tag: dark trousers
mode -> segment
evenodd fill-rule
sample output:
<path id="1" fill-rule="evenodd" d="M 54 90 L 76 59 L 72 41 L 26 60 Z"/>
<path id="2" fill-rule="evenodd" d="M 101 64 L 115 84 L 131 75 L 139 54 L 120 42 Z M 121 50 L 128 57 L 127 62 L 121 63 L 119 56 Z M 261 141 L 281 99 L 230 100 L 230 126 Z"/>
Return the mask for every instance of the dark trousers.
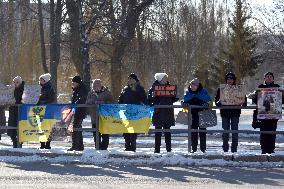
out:
<path id="1" fill-rule="evenodd" d="M 82 131 L 73 131 L 72 136 L 72 148 L 74 148 L 76 150 L 83 150 L 84 148 L 83 142 L 83 138 Z M 82 124 L 83 120 L 82 118 L 75 118 L 73 124 L 73 126 L 74 130 L 80 128 L 82 128 Z"/>
<path id="2" fill-rule="evenodd" d="M 198 137 L 199 135 L 200 143 L 200 149 L 203 153 L 206 149 L 206 132 L 193 132 L 191 133 L 192 145 L 192 149 L 193 151 L 197 151 L 198 141 Z M 206 128 L 200 128 L 199 125 L 192 125 L 192 129 L 206 130 Z"/>
<path id="3" fill-rule="evenodd" d="M 109 143 L 109 134 L 103 134 L 99 133 L 99 143 L 100 141 L 99 145 L 99 149 L 102 150 L 107 150 Z M 93 132 L 94 142 L 96 142 L 96 132 Z M 96 128 L 96 124 L 92 124 L 92 128 Z"/>
<path id="4" fill-rule="evenodd" d="M 238 131 L 239 117 L 222 117 L 222 127 L 225 131 L 234 130 Z M 223 146 L 222 145 L 224 152 L 227 152 L 229 149 L 229 143 L 230 133 L 224 133 L 222 134 Z M 231 152 L 237 152 L 238 140 L 238 133 L 232 133 L 232 139 Z"/>
<path id="5" fill-rule="evenodd" d="M 274 153 L 275 147 L 276 134 L 262 134 L 261 132 L 260 137 L 260 143 L 262 151 L 262 153 Z M 264 120 L 260 122 L 262 123 L 261 124 L 260 131 L 276 131 L 277 127 L 277 121 L 275 120 Z"/>
<path id="6" fill-rule="evenodd" d="M 156 132 L 155 135 L 155 152 L 160 152 L 161 141 L 162 133 L 163 132 Z M 171 152 L 171 133 L 169 132 L 164 132 L 166 147 L 167 152 Z M 161 127 L 159 126 L 154 127 L 157 129 L 170 129 L 170 127 L 168 126 Z"/>
<path id="7" fill-rule="evenodd" d="M 135 153 L 136 149 L 136 145 L 137 133 L 125 133 L 123 134 L 125 141 L 125 150 L 128 151 L 134 151 Z"/>

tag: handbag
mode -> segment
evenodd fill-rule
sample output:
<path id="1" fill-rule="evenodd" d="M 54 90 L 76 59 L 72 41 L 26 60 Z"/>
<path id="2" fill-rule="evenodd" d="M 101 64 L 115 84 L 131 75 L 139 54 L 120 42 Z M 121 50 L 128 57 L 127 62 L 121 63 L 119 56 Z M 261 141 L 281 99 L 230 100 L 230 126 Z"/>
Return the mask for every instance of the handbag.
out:
<path id="1" fill-rule="evenodd" d="M 176 118 L 176 123 L 182 124 L 185 125 L 191 125 L 192 121 L 192 117 L 190 113 L 183 111 L 179 111 Z"/>
<path id="2" fill-rule="evenodd" d="M 208 109 L 207 110 L 203 110 L 199 112 L 198 111 L 199 119 L 199 127 L 202 128 L 212 127 L 217 125 L 217 119 L 216 110 Z"/>

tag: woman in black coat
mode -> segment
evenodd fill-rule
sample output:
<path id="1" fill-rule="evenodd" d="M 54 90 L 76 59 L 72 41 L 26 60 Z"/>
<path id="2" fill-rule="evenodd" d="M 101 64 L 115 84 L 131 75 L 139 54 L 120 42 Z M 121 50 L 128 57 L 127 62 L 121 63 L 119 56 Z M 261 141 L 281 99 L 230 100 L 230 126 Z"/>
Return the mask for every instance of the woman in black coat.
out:
<path id="1" fill-rule="evenodd" d="M 171 105 L 179 99 L 175 97 L 158 96 L 155 96 L 154 91 L 155 93 L 155 86 L 162 85 L 171 85 L 168 81 L 168 75 L 165 73 L 156 73 L 155 76 L 156 81 L 154 82 L 152 86 L 148 92 L 148 100 L 151 105 Z M 156 129 L 170 129 L 170 127 L 175 125 L 174 110 L 173 108 L 156 108 L 153 115 L 152 122 Z M 155 135 L 155 149 L 154 153 L 160 153 L 161 139 L 162 133 L 160 132 L 156 132 Z M 171 152 L 171 133 L 169 132 L 164 132 L 166 147 L 167 152 Z"/>
<path id="2" fill-rule="evenodd" d="M 50 80 L 51 76 L 49 73 L 45 73 L 47 74 L 44 74 L 39 77 L 41 87 L 41 92 L 39 100 L 37 104 L 50 104 L 55 102 L 56 98 L 56 96 Z M 50 143 L 50 139 L 49 138 L 47 142 L 41 142 L 40 141 L 41 145 L 40 149 L 51 149 Z"/>
<path id="3" fill-rule="evenodd" d="M 268 154 L 274 153 L 275 147 L 276 134 L 265 134 L 261 133 L 260 136 L 260 142 L 262 153 L 263 154 L 269 153 Z M 276 131 L 278 119 L 261 119 L 260 122 L 260 131 Z M 281 87 L 279 85 L 274 83 L 274 77 L 273 73 L 269 72 L 267 72 L 264 76 L 264 83 L 258 86 L 258 88 L 277 88 Z M 257 98 L 257 92 L 255 92 L 254 95 L 252 95 L 251 94 L 253 103 L 257 104 L 258 99 Z M 282 94 L 282 102 L 284 101 L 284 97 Z"/>
<path id="4" fill-rule="evenodd" d="M 80 76 L 76 76 L 72 78 L 72 87 L 73 91 L 72 98 L 71 100 L 72 104 L 85 104 L 87 99 L 88 91 L 88 89 L 83 82 Z M 83 139 L 82 131 L 73 131 L 72 134 L 72 147 L 67 151 L 82 151 L 84 150 Z M 77 128 L 82 128 L 82 123 L 87 114 L 87 109 L 84 107 L 78 107 L 75 112 L 73 124 L 73 128 L 79 129 Z"/>
<path id="5" fill-rule="evenodd" d="M 20 76 L 18 76 L 13 79 L 13 80 L 15 88 L 14 92 L 15 104 L 16 105 L 22 104 L 22 97 L 25 83 Z M 10 106 L 9 109 L 9 113 L 8 126 L 17 127 L 18 125 L 18 106 Z M 8 137 L 9 135 L 13 143 L 13 148 L 17 148 L 18 147 L 17 144 L 18 139 L 17 136 L 17 130 L 8 129 L 7 131 Z"/>
<path id="6" fill-rule="evenodd" d="M 128 82 L 127 86 L 123 88 L 121 95 L 119 96 L 118 103 L 121 104 L 147 104 L 147 97 L 144 89 L 140 84 L 138 77 L 133 73 L 131 73 L 128 77 Z M 135 152 L 136 151 L 136 147 L 137 133 L 125 133 L 123 134 L 125 141 L 125 151 L 131 151 Z"/>

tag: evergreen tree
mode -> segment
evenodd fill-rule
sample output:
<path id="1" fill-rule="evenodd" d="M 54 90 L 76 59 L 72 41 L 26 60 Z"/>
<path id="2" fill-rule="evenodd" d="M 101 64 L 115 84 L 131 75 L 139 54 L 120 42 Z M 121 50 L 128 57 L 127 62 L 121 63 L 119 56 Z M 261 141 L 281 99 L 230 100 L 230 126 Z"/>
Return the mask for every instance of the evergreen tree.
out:
<path id="1" fill-rule="evenodd" d="M 254 75 L 259 64 L 263 62 L 262 54 L 257 54 L 256 49 L 257 40 L 256 37 L 256 33 L 253 28 L 253 27 L 246 25 L 250 18 L 250 14 L 248 13 L 248 9 L 245 5 L 243 0 L 235 0 L 235 9 L 233 19 L 229 24 L 231 32 L 230 37 L 230 43 L 228 55 L 228 60 L 230 63 L 230 67 L 231 71 L 235 72 L 238 79 L 242 79 L 247 76 L 250 76 Z"/>

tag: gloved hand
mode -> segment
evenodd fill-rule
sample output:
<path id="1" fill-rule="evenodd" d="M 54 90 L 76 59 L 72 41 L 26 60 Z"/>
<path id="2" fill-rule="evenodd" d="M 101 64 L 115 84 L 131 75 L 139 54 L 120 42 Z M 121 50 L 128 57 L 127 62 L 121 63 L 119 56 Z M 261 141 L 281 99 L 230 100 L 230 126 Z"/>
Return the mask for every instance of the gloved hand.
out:
<path id="1" fill-rule="evenodd" d="M 218 101 L 217 103 L 216 101 L 216 106 L 220 107 L 222 105 L 220 101 Z"/>
<path id="2" fill-rule="evenodd" d="M 256 96 L 254 92 L 249 94 L 248 94 L 247 98 L 250 99 L 252 99 L 256 97 Z"/>

